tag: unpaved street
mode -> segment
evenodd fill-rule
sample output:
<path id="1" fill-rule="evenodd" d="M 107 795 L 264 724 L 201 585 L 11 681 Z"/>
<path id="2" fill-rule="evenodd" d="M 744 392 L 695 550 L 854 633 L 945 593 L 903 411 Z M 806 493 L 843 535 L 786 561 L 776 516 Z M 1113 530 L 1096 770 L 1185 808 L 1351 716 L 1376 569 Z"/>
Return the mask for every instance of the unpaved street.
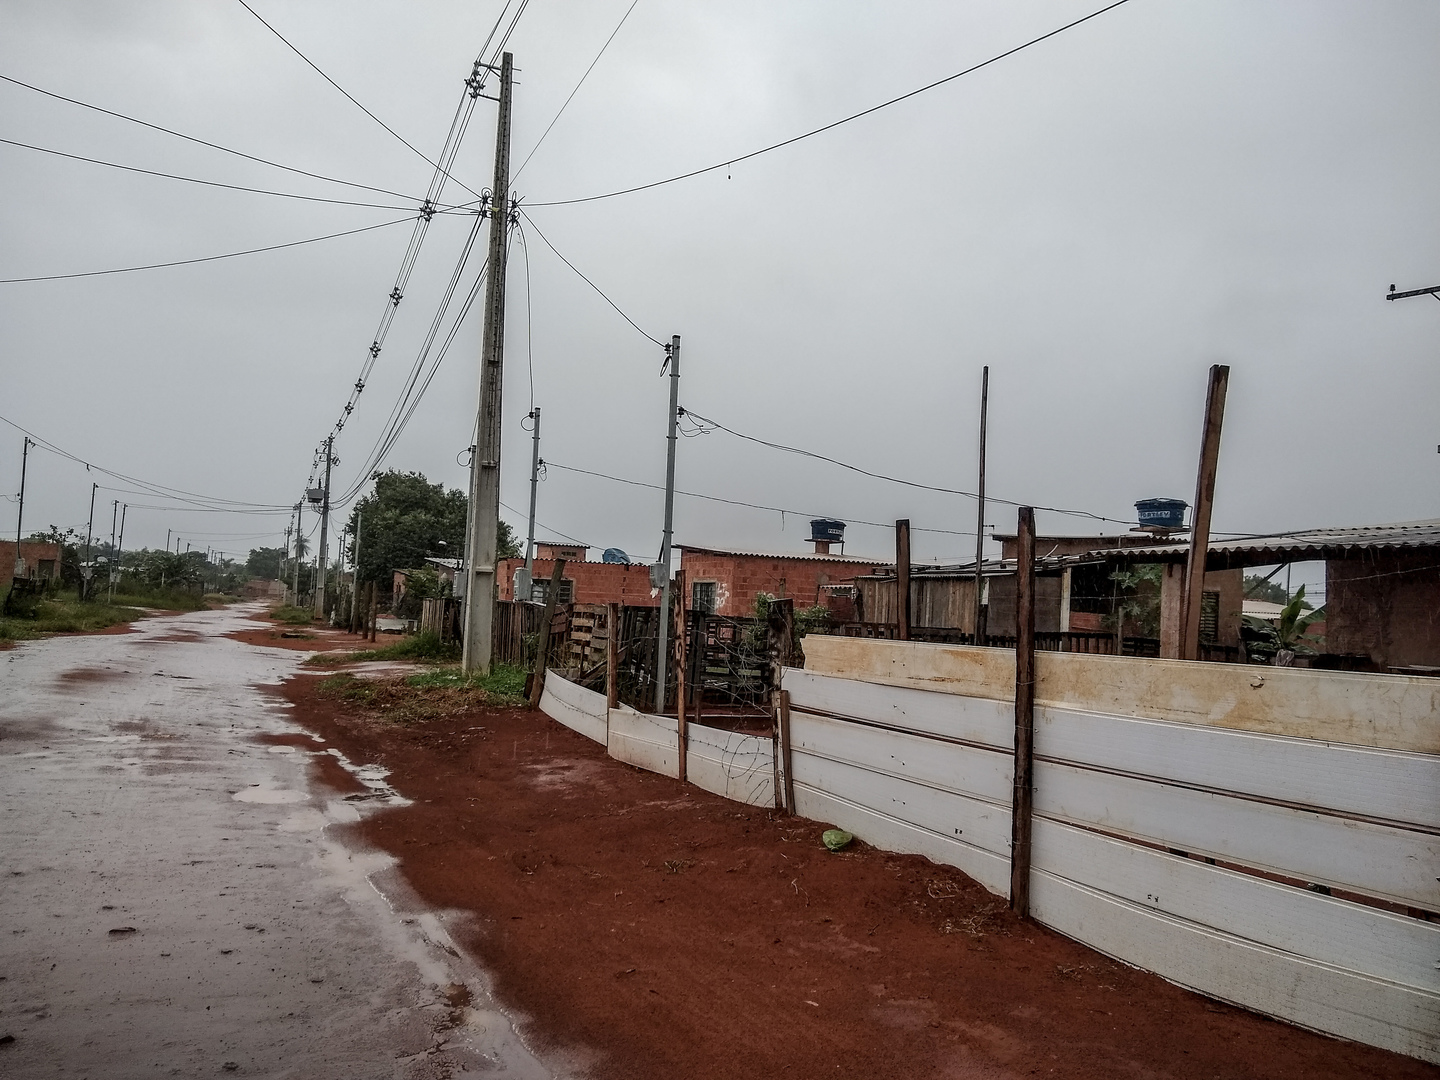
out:
<path id="1" fill-rule="evenodd" d="M 388 855 L 348 850 L 326 828 L 398 802 L 380 770 L 336 758 L 364 782 L 363 794 L 346 798 L 307 785 L 309 755 L 329 750 L 319 737 L 297 740 L 284 702 L 261 688 L 294 671 L 302 654 L 246 645 L 222 636 L 247 625 L 246 612 L 234 609 L 146 620 L 132 633 L 32 641 L 0 654 L 0 1040 L 0 1074 L 10 1078 L 205 1076 L 330 1077 L 549 1076 L 489 1002 L 485 977 L 454 948 L 448 928 L 461 916 L 425 911 L 409 894 Z M 287 734 L 302 746 L 265 744 Z"/>

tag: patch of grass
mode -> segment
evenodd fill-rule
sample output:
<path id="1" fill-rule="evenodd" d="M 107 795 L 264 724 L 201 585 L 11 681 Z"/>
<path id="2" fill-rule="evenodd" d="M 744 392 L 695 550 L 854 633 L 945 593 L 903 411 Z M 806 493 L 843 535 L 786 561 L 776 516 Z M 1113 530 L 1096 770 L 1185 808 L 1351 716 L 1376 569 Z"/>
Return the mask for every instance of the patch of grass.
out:
<path id="1" fill-rule="evenodd" d="M 358 678 L 349 672 L 341 672 L 319 681 L 317 692 L 322 696 L 340 700 L 380 719 L 399 724 L 409 724 L 449 718 L 483 707 L 513 706 L 519 703 L 518 696 L 489 688 L 485 684 L 496 681 L 493 675 L 485 680 L 441 679 L 446 673 L 438 672 L 388 679 Z M 515 677 L 511 674 L 506 676 L 512 684 Z M 519 677 L 523 685 L 523 671 Z"/>
<path id="2" fill-rule="evenodd" d="M 177 589 L 147 587 L 134 582 L 122 582 L 124 589 L 118 589 L 113 600 L 113 604 L 171 611 L 194 611 L 207 609 L 208 605 L 204 597 L 193 592 Z"/>
<path id="3" fill-rule="evenodd" d="M 399 640 L 376 649 L 348 652 L 334 652 L 317 654 L 305 662 L 312 666 L 332 666 L 342 664 L 375 661 L 411 661 L 425 663 L 442 663 L 453 662 L 461 657 L 461 645 L 456 642 L 441 642 L 437 634 L 422 633 L 403 637 Z"/>
<path id="4" fill-rule="evenodd" d="M 292 625 L 310 625 L 314 620 L 313 610 L 291 605 L 279 605 L 270 609 L 269 616 L 273 620 Z"/>
<path id="5" fill-rule="evenodd" d="M 76 633 L 93 632 L 129 622 L 144 617 L 144 612 L 127 606 L 98 603 L 81 603 L 73 596 L 63 596 L 39 601 L 34 618 L 16 617 L 0 618 L 0 640 L 23 640 L 43 637 L 59 633 Z"/>
<path id="6" fill-rule="evenodd" d="M 480 689 L 495 697 L 519 702 L 523 699 L 525 681 L 528 674 L 524 668 L 510 664 L 498 664 L 493 666 L 489 675 L 481 677 L 468 677 L 457 668 L 445 668 L 409 675 L 406 680 L 408 685 L 418 687 L 464 688 Z"/>

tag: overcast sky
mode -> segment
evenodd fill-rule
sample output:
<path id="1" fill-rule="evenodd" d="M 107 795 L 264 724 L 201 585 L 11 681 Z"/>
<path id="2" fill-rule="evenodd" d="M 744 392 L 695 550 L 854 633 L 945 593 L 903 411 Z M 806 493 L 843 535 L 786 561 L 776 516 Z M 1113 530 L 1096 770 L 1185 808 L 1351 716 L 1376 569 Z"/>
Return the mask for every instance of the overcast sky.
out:
<path id="1" fill-rule="evenodd" d="M 1426 298 L 1387 303 L 1385 289 L 1440 285 L 1440 6 L 1430 2 L 1132 2 L 981 71 L 814 138 L 700 177 L 613 199 L 529 210 L 536 226 L 653 338 L 683 335 L 681 405 L 739 430 L 929 485 L 974 489 L 981 366 L 991 365 L 989 493 L 1128 521 L 1138 497 L 1192 497 L 1208 365 L 1231 365 L 1214 526 L 1235 533 L 1440 517 L 1440 304 Z M 431 168 L 335 90 L 234 0 L 0 0 L 0 74 L 287 165 L 402 193 L 403 200 L 277 171 L 0 82 L 0 137 L 133 166 L 229 183 L 408 208 L 349 207 L 204 187 L 1 146 L 0 278 L 63 274 L 206 256 L 359 228 L 414 213 Z M 0 414 L 80 457 L 153 483 L 245 503 L 292 505 L 364 361 L 409 235 L 405 225 L 233 260 L 111 276 L 0 285 Z M 514 186 L 528 204 L 594 195 L 710 165 L 822 125 L 977 63 L 1102 6 L 1098 3 L 640 2 Z M 510 253 L 503 485 L 506 518 L 524 534 L 532 379 L 549 461 L 662 484 L 667 388 L 660 351 L 564 266 L 529 228 L 529 310 L 523 249 Z M 859 476 L 712 432 L 679 443 L 681 489 L 795 511 L 795 516 L 678 498 L 678 542 L 803 551 L 811 513 L 850 521 L 849 552 L 887 556 L 889 532 L 857 523 L 912 519 L 917 559 L 961 559 L 973 552 L 974 502 Z M 252 0 L 252 5 L 328 75 L 429 157 L 438 154 L 476 54 L 500 11 L 500 0 Z M 279 542 L 287 517 L 173 509 L 46 451 L 32 451 L 24 526 L 85 527 L 91 480 L 101 482 L 96 530 L 108 534 L 111 498 L 131 503 L 125 546 L 164 545 L 167 532 L 234 553 Z M 520 165 L 631 3 L 531 0 L 515 32 L 514 165 Z M 387 420 L 471 223 L 443 214 L 434 222 L 384 350 L 337 447 L 336 492 L 350 489 Z M 478 304 L 385 464 L 463 488 L 475 411 L 480 329 Z M 654 558 L 661 528 L 661 493 L 552 469 L 540 490 L 540 531 Z M 453 172 L 476 191 L 490 186 L 495 104 L 481 99 Z M 21 433 L 0 424 L 0 489 L 19 491 Z M 1041 513 L 1042 532 L 1122 532 L 1126 525 Z M 1013 532 L 1014 507 L 992 504 L 986 522 Z"/>

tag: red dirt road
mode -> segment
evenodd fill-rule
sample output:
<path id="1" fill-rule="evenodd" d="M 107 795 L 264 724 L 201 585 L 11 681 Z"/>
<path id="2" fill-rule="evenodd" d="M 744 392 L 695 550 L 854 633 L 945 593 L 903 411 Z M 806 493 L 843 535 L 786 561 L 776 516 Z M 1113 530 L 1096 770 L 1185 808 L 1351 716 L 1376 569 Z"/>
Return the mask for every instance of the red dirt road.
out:
<path id="1" fill-rule="evenodd" d="M 587 1075 L 628 1080 L 697 1077 L 973 1078 L 987 1080 L 1034 1076 L 1086 1078 L 1435 1078 L 1440 1070 L 1397 1055 L 1316 1035 L 1203 999 L 1011 916 L 1001 901 L 955 870 L 863 847 L 835 856 L 819 845 L 823 825 L 744 807 L 614 761 L 598 746 L 534 711 L 493 709 L 407 727 L 377 721 L 315 693 L 316 679 L 301 676 L 282 688 L 299 721 L 359 762 L 383 763 L 395 788 L 416 803 L 351 825 L 351 839 L 395 854 L 416 891 L 431 905 L 474 912 L 474 929 L 466 945 L 495 976 L 497 997 L 516 1014 L 530 1044 L 587 1064 Z M 335 787 L 354 783 L 335 768 L 320 777 Z"/>

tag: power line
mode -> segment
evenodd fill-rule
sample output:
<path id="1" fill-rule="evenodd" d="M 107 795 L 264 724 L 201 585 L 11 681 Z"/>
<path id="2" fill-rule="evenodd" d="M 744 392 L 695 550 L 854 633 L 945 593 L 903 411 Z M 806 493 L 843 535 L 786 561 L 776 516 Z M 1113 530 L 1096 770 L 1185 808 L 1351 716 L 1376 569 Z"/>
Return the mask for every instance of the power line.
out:
<path id="1" fill-rule="evenodd" d="M 515 173 L 512 182 L 517 179 L 555 125 L 608 48 L 638 4 L 639 0 L 632 0 L 631 4 L 566 99 Z"/>
<path id="2" fill-rule="evenodd" d="M 184 497 L 201 500 L 214 504 L 220 504 L 262 512 L 278 509 L 290 509 L 276 504 L 263 504 L 209 497 L 181 489 L 148 482 L 101 466 L 76 455 L 41 437 L 1 414 L 0 421 L 27 436 L 37 445 L 59 456 L 90 469 L 145 489 L 147 494 L 165 498 L 175 498 Z"/>
<path id="3" fill-rule="evenodd" d="M 588 548 L 597 546 L 570 535 L 560 530 L 545 524 L 537 519 L 535 524 L 549 532 L 562 538 Z M 501 500 L 500 505 L 522 519 L 526 519 L 527 515 Z"/>
<path id="4" fill-rule="evenodd" d="M 129 172 L 207 186 L 298 200 L 348 206 L 402 210 L 408 210 L 414 207 L 315 196 L 220 182 L 143 168 L 61 151 L 5 138 L 0 138 L 0 144 L 22 148 L 53 156 L 94 164 Z"/>
<path id="5" fill-rule="evenodd" d="M 300 175 L 358 189 L 371 191 L 413 201 L 409 195 L 388 189 L 341 179 L 286 165 L 269 159 L 253 155 L 131 116 L 57 93 L 0 73 L 0 80 L 19 86 L 49 97 L 201 145 L 254 162 Z"/>
<path id="6" fill-rule="evenodd" d="M 400 142 L 432 167 L 446 173 L 447 177 L 478 198 L 480 194 L 452 176 L 372 112 L 322 70 L 244 0 L 236 0 L 276 37 L 335 89 Z"/>
<path id="7" fill-rule="evenodd" d="M 415 219 L 412 215 L 382 223 L 295 241 L 204 257 L 94 271 L 0 279 L 0 284 L 6 284 L 86 278 L 205 263 L 248 255 L 297 247 L 373 231 Z"/>
<path id="8" fill-rule="evenodd" d="M 1116 0 L 1109 5 L 960 71 L 825 125 L 747 153 L 715 164 L 659 180 L 597 195 L 529 204 L 538 207 L 568 205 L 592 202 L 647 190 L 712 172 L 794 144 L 864 117 L 978 71 L 1080 25 L 1123 5 L 1129 0 Z"/>
<path id="9" fill-rule="evenodd" d="M 661 348 L 666 348 L 665 344 L 645 331 L 588 277 L 557 250 L 522 207 L 520 213 L 546 245 L 568 267 L 598 294 L 628 323 L 645 338 Z"/>
<path id="10" fill-rule="evenodd" d="M 712 428 L 722 430 L 735 437 L 774 449 L 829 463 L 861 475 L 913 488 L 974 499 L 978 497 L 977 493 L 934 485 L 926 484 L 868 470 L 816 452 L 743 434 L 716 421 L 693 412 L 681 409 L 682 413 Z M 1023 505 L 1063 515 L 1084 517 L 1103 522 L 1118 524 L 1135 525 L 1140 523 L 1133 521 L 1109 517 L 1082 510 L 1074 510 L 1020 502 L 987 495 L 989 501 L 1016 507 Z"/>
<path id="11" fill-rule="evenodd" d="M 677 489 L 675 494 L 707 501 L 800 517 L 817 518 L 827 515 L 804 512 L 791 508 L 785 508 L 725 498 Z M 550 460 L 543 460 L 542 465 L 564 471 L 591 476 L 631 486 L 664 491 L 664 485 L 643 482 L 576 467 L 567 466 Z M 957 530 L 913 528 L 913 531 L 971 537 L 974 532 Z M 847 517 L 846 522 L 887 529 L 893 529 L 893 523 L 882 523 Z"/>

